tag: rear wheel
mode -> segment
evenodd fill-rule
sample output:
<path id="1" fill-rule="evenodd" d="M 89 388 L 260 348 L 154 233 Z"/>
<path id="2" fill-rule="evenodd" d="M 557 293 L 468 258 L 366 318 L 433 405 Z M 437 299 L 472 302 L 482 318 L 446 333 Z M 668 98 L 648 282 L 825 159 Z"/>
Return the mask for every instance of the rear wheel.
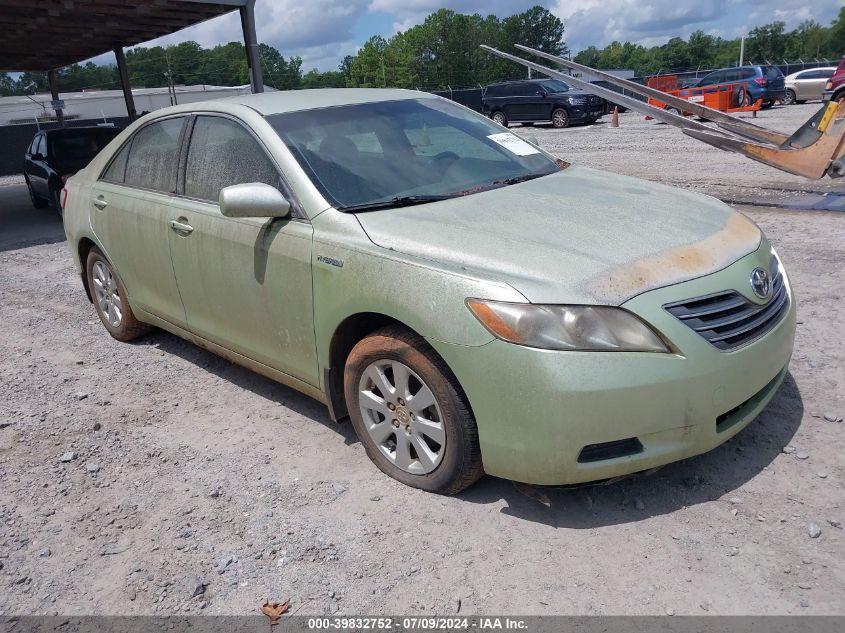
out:
<path id="1" fill-rule="evenodd" d="M 750 97 L 746 89 L 740 86 L 733 91 L 732 97 L 732 102 L 734 105 L 734 107 L 741 108 L 746 107 L 750 105 Z"/>
<path id="2" fill-rule="evenodd" d="M 786 93 L 782 100 L 781 100 L 784 105 L 790 105 L 795 104 L 797 100 L 795 92 L 791 89 L 787 89 Z"/>
<path id="3" fill-rule="evenodd" d="M 567 128 L 570 124 L 570 117 L 567 111 L 563 108 L 557 108 L 552 112 L 551 119 L 552 123 L 555 128 Z"/>
<path id="4" fill-rule="evenodd" d="M 32 205 L 36 208 L 43 208 L 47 206 L 48 202 L 36 194 L 28 177 L 25 177 L 25 180 L 28 192 Z"/>
<path id="5" fill-rule="evenodd" d="M 363 339 L 351 351 L 344 370 L 345 397 L 353 426 L 369 457 L 381 471 L 406 485 L 441 494 L 455 494 L 478 480 L 483 474 L 477 428 L 458 383 L 444 362 L 422 338 L 402 327 L 388 326 Z"/>
<path id="6" fill-rule="evenodd" d="M 125 290 L 109 262 L 98 248 L 94 247 L 89 253 L 86 268 L 88 283 L 97 313 L 104 326 L 113 338 L 123 342 L 131 340 L 148 332 L 152 328 L 136 319 L 129 304 Z"/>
<path id="7" fill-rule="evenodd" d="M 496 111 L 492 113 L 491 118 L 494 122 L 504 127 L 508 127 L 508 121 L 506 115 L 501 111 Z"/>

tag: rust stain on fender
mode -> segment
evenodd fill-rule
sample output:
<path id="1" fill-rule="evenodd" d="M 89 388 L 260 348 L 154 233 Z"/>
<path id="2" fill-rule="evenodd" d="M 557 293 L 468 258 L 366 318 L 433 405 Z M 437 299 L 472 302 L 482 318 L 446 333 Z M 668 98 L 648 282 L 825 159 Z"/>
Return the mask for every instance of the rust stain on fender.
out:
<path id="1" fill-rule="evenodd" d="M 689 245 L 679 246 L 647 258 L 611 269 L 588 283 L 588 290 L 598 298 L 621 303 L 643 292 L 709 274 L 727 266 L 759 247 L 762 234 L 756 224 L 740 213 L 734 213 L 729 218 L 724 228 L 700 241 Z"/>

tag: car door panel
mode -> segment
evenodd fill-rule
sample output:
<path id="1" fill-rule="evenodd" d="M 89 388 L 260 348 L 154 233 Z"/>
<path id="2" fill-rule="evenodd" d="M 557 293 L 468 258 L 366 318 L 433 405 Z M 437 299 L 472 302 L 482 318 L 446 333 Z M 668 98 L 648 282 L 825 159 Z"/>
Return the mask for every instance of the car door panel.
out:
<path id="1" fill-rule="evenodd" d="M 188 117 L 173 117 L 153 122 L 140 129 L 129 142 L 117 153 L 96 183 L 92 186 L 89 215 L 94 233 L 123 282 L 133 305 L 180 327 L 186 327 L 186 319 L 170 257 L 168 220 L 175 194 L 168 189 L 175 189 L 179 144 L 183 124 Z"/>
<path id="2" fill-rule="evenodd" d="M 307 220 L 298 218 L 230 218 L 223 216 L 216 201 L 223 186 L 259 181 L 279 187 L 292 200 L 265 148 L 241 123 L 222 116 L 201 115 L 195 118 L 185 154 L 182 196 L 171 204 L 169 222 L 177 223 L 169 232 L 170 253 L 189 328 L 196 335 L 315 386 L 319 385 L 314 328 L 311 268 L 312 226 Z"/>
<path id="3" fill-rule="evenodd" d="M 183 199 L 172 205 L 171 210 L 175 220 L 190 227 L 190 234 L 170 229 L 170 253 L 189 327 L 194 334 L 314 385 L 319 385 L 313 322 L 311 271 L 312 228 L 309 222 L 289 219 L 225 218 L 216 205 Z"/>

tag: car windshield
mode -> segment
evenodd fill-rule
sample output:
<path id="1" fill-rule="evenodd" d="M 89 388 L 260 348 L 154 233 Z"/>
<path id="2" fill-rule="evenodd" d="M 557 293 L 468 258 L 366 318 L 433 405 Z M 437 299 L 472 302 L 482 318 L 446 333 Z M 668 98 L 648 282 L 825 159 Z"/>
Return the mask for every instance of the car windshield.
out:
<path id="1" fill-rule="evenodd" d="M 443 99 L 423 98 L 350 105 L 271 115 L 267 118 L 317 188 L 337 209 L 353 211 L 404 205 L 461 196 L 542 176 L 560 170 L 553 158 L 482 116 Z"/>
<path id="2" fill-rule="evenodd" d="M 94 130 L 64 131 L 60 134 L 49 134 L 49 153 L 52 158 L 73 160 L 90 160 L 112 140 L 121 130 L 114 128 L 105 128 Z"/>
<path id="3" fill-rule="evenodd" d="M 567 92 L 571 89 L 565 82 L 558 80 L 549 80 L 542 83 L 542 87 L 549 93 Z"/>

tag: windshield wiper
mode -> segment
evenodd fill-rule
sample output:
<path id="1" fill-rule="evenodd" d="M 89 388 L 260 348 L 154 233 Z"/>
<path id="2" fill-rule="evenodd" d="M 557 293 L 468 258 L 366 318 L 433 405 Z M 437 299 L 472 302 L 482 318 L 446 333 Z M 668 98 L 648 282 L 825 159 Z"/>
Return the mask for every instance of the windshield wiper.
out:
<path id="1" fill-rule="evenodd" d="M 341 207 L 338 209 L 344 212 L 357 211 L 365 211 L 404 207 L 432 202 L 440 201 L 456 197 L 454 194 L 442 194 L 440 195 L 416 195 L 396 197 L 390 200 L 359 204 Z"/>
<path id="2" fill-rule="evenodd" d="M 535 179 L 548 174 L 524 174 L 526 175 L 517 176 L 509 178 L 497 180 L 494 180 L 492 184 L 497 185 L 511 185 Z"/>

